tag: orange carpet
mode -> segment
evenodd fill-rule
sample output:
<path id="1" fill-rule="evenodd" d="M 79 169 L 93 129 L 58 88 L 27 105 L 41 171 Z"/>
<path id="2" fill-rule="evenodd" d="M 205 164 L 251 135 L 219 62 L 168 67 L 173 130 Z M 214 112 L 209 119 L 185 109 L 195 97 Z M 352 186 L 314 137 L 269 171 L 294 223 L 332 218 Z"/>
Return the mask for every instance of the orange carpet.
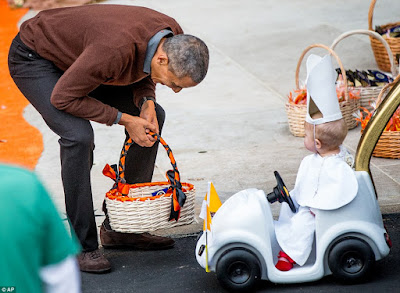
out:
<path id="1" fill-rule="evenodd" d="M 7 59 L 8 57 L 8 51 L 11 43 L 18 31 L 17 24 L 20 19 L 27 13 L 28 9 L 13 9 L 9 7 L 6 0 L 0 0 L 0 162 L 15 164 L 31 169 L 35 167 L 43 150 L 42 134 L 35 128 L 26 122 L 22 115 L 24 108 L 28 105 L 28 101 L 24 97 L 19 91 L 9 74 Z"/>

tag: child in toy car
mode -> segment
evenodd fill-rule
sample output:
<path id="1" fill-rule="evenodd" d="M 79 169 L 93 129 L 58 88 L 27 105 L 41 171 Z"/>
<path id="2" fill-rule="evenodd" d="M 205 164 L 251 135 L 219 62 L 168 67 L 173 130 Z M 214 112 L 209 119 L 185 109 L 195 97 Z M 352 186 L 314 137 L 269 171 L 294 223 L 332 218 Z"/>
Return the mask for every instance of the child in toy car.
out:
<path id="1" fill-rule="evenodd" d="M 357 194 L 358 184 L 354 171 L 350 166 L 353 162 L 352 157 L 342 144 L 347 134 L 347 126 L 342 116 L 337 98 L 335 85 L 336 73 L 332 65 L 331 56 L 327 55 L 323 58 L 311 54 L 307 61 L 307 109 L 304 144 L 307 149 L 313 153 L 302 160 L 296 180 L 295 186 L 290 195 L 296 207 L 296 213 L 292 212 L 286 204 L 282 205 L 278 221 L 275 222 L 275 230 L 277 241 L 282 249 L 279 253 L 276 268 L 282 271 L 289 271 L 295 263 L 301 266 L 305 264 L 311 252 L 315 229 L 314 209 L 333 210 L 345 205 L 352 201 Z"/>

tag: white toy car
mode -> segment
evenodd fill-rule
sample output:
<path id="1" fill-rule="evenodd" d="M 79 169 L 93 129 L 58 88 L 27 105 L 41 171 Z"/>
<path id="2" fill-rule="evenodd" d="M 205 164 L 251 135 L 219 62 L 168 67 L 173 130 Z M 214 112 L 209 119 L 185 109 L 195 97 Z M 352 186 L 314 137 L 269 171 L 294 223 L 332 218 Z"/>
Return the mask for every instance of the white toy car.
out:
<path id="1" fill-rule="evenodd" d="M 317 210 L 315 214 L 316 226 L 315 240 L 312 252 L 306 264 L 300 267 L 296 266 L 288 272 L 279 271 L 275 266 L 280 249 L 275 236 L 273 218 L 267 198 L 272 202 L 277 200 L 277 195 L 282 191 L 280 178 L 277 173 L 278 186 L 274 188 L 274 192 L 266 196 L 263 191 L 255 189 L 244 190 L 230 197 L 220 208 L 213 217 L 211 231 L 207 233 L 208 257 L 208 266 L 211 271 L 215 271 L 218 279 L 223 286 L 230 290 L 248 290 L 252 288 L 258 279 L 269 280 L 275 283 L 294 283 L 314 281 L 328 275 L 333 274 L 341 279 L 355 281 L 365 277 L 369 272 L 375 260 L 379 260 L 388 255 L 390 248 L 390 239 L 383 225 L 382 218 L 375 194 L 373 185 L 367 172 L 356 172 L 360 190 L 354 200 L 345 206 L 333 211 Z M 196 251 L 196 259 L 202 267 L 206 268 L 206 233 L 203 233 L 197 242 Z"/>
<path id="2" fill-rule="evenodd" d="M 269 203 L 278 200 L 284 204 L 292 205 L 286 189 L 279 176 L 277 176 L 278 185 L 267 197 L 262 190 L 252 189 L 244 190 L 232 196 L 219 208 L 212 219 L 211 231 L 200 235 L 196 247 L 196 259 L 202 267 L 215 272 L 220 283 L 229 290 L 240 291 L 249 291 L 259 279 L 268 280 L 275 283 L 297 283 L 314 281 L 331 274 L 345 281 L 357 281 L 366 277 L 370 271 L 374 262 L 387 256 L 390 252 L 391 242 L 383 223 L 369 166 L 372 153 L 379 138 L 388 121 L 400 103 L 400 82 L 397 82 L 381 104 L 365 129 L 359 143 L 355 159 L 355 172 L 358 183 L 358 194 L 349 204 L 331 211 L 318 210 L 315 214 L 316 228 L 314 244 L 309 258 L 304 266 L 295 266 L 289 271 L 279 271 L 275 266 L 280 249 L 275 236 L 273 219 Z"/>

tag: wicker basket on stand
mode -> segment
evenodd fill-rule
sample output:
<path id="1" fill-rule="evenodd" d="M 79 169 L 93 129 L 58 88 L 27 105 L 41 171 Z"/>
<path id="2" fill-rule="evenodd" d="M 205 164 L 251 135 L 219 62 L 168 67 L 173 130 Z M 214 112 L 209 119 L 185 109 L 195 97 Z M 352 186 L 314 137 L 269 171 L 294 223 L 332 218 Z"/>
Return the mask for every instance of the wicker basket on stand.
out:
<path id="1" fill-rule="evenodd" d="M 391 63 L 389 57 L 388 52 L 384 46 L 381 41 L 374 37 L 370 37 L 371 46 L 374 53 L 375 59 L 378 66 L 382 71 L 390 72 L 391 68 Z M 400 38 L 386 37 L 386 40 L 392 52 L 392 56 L 395 60 L 395 66 L 399 66 L 398 61 L 395 55 L 400 53 Z M 368 16 L 368 28 L 370 31 L 374 31 L 372 23 L 374 8 L 377 0 L 372 0 L 370 4 Z M 400 22 L 393 23 L 389 23 L 381 26 L 381 28 L 386 29 L 399 25 L 400 25 Z"/>
<path id="2" fill-rule="evenodd" d="M 340 41 L 350 36 L 357 34 L 364 34 L 369 36 L 378 40 L 384 48 L 388 54 L 389 58 L 391 72 L 394 79 L 398 73 L 394 63 L 393 56 L 392 52 L 388 44 L 382 36 L 375 32 L 368 30 L 353 30 L 344 33 L 337 37 L 333 42 L 330 48 L 335 51 L 335 48 Z M 360 106 L 367 108 L 369 111 L 373 110 L 371 103 L 375 101 L 384 86 L 371 86 L 365 87 L 359 86 L 361 87 L 354 87 L 355 90 L 359 90 L 360 94 Z"/>
<path id="3" fill-rule="evenodd" d="M 156 182 L 132 184 L 125 183 L 124 175 L 125 167 L 125 156 L 132 142 L 131 138 L 127 141 L 122 150 L 118 171 L 116 165 L 112 166 L 106 165 L 103 171 L 104 175 L 113 179 L 115 183 L 112 189 L 106 193 L 105 200 L 106 207 L 111 227 L 114 231 L 126 233 L 140 233 L 190 224 L 194 221 L 195 189 L 192 184 L 180 182 L 180 177 L 173 154 L 169 147 L 159 135 L 152 134 L 165 148 L 171 161 L 173 169 L 167 172 L 168 178 L 168 182 Z"/>
<path id="4" fill-rule="evenodd" d="M 295 136 L 304 137 L 304 123 L 306 115 L 307 109 L 307 104 L 295 104 L 288 101 L 285 105 L 285 109 L 287 114 L 290 132 Z M 356 127 L 358 122 L 352 117 L 353 113 L 357 111 L 359 107 L 359 99 L 350 99 L 349 96 L 348 89 L 345 85 L 345 100 L 339 103 L 340 109 L 348 127 L 348 129 L 352 129 Z M 303 59 L 307 52 L 313 48 L 319 47 L 327 50 L 335 58 L 338 63 L 343 73 L 344 72 L 344 68 L 341 61 L 337 55 L 333 50 L 326 46 L 322 44 L 314 44 L 307 47 L 302 53 L 298 61 L 295 75 L 296 89 L 298 90 L 300 89 L 299 82 L 299 77 L 300 67 Z M 346 76 L 343 76 L 344 80 L 344 84 L 347 85 L 347 80 Z"/>
<path id="5" fill-rule="evenodd" d="M 372 155 L 376 157 L 395 159 L 400 159 L 400 128 L 397 130 L 384 130 L 381 135 L 376 145 Z M 382 102 L 386 96 L 389 90 L 394 84 L 400 80 L 400 76 L 396 76 L 398 77 L 391 83 L 383 87 L 376 101 L 377 108 Z M 400 110 L 398 109 L 394 115 L 397 115 L 395 121 L 399 121 Z M 395 122 L 393 120 L 394 116 L 392 116 L 391 121 L 387 124 Z M 373 114 L 371 112 L 370 116 Z M 364 128 L 360 131 L 362 132 Z M 371 117 L 367 117 L 367 119 Z M 400 127 L 400 125 L 397 126 Z"/>

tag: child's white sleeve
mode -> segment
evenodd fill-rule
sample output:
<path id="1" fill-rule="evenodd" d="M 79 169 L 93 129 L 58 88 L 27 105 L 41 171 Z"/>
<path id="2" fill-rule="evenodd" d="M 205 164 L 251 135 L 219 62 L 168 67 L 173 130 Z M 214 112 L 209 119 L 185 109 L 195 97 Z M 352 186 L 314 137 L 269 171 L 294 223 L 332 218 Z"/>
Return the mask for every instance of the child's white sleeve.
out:
<path id="1" fill-rule="evenodd" d="M 76 256 L 71 255 L 62 261 L 56 264 L 52 264 L 41 268 L 40 272 L 40 276 L 44 286 L 44 292 L 49 293 L 81 293 L 81 282 L 80 273 L 77 261 Z"/>

